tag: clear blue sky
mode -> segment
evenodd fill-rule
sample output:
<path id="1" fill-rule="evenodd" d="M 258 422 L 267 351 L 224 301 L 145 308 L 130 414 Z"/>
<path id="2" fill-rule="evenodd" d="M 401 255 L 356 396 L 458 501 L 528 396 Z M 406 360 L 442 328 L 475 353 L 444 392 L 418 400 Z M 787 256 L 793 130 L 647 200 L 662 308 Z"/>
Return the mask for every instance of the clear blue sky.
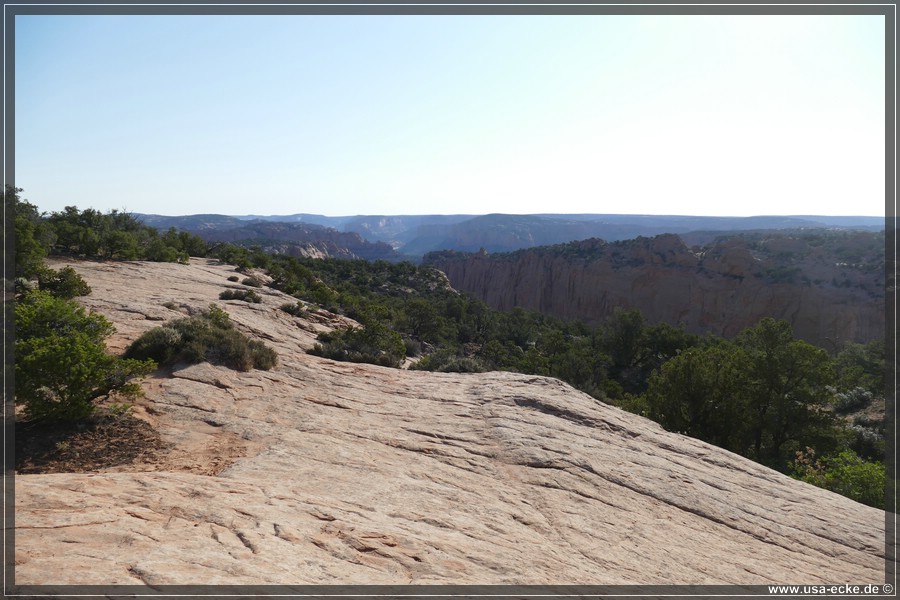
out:
<path id="1" fill-rule="evenodd" d="M 884 16 L 16 16 L 16 183 L 42 211 L 56 211 L 67 205 L 173 215 L 201 213 L 241 214 L 612 213 L 715 215 L 806 214 L 884 215 Z"/>

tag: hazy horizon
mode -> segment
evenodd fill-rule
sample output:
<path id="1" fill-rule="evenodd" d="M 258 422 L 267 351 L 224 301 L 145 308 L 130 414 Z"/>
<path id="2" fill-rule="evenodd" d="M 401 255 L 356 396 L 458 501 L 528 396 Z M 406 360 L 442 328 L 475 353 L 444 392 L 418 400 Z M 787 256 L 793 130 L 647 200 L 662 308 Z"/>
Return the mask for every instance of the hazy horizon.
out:
<path id="1" fill-rule="evenodd" d="M 508 213 L 500 212 L 478 213 L 397 213 L 393 214 L 371 213 L 364 213 L 329 215 L 314 212 L 282 213 L 274 214 L 252 213 L 229 213 L 213 212 L 174 214 L 152 213 L 141 211 L 126 211 L 134 213 L 170 217 L 181 217 L 205 215 L 212 215 L 232 217 L 258 217 L 262 218 L 289 217 L 300 215 L 310 215 L 337 219 L 355 217 L 426 217 L 430 216 L 449 217 L 476 217 L 497 215 L 502 216 L 530 216 L 553 217 L 582 216 L 606 216 L 627 217 L 632 216 L 662 218 L 761 218 L 774 217 L 797 218 L 846 218 L 885 219 L 883 214 L 873 215 L 855 214 L 851 213 L 834 215 L 816 214 L 782 214 L 734 215 L 699 214 L 684 214 L 670 213 L 666 214 L 628 213 L 559 213 L 553 212 L 525 213 Z M 89 206 L 78 207 L 83 209 Z"/>
<path id="2" fill-rule="evenodd" d="M 68 205 L 154 214 L 354 215 L 615 214 L 710 216 L 883 216 L 885 212 L 885 47 L 883 15 L 519 15 L 67 16 L 17 15 L 15 21 L 16 184 L 40 210 L 57 211 Z"/>

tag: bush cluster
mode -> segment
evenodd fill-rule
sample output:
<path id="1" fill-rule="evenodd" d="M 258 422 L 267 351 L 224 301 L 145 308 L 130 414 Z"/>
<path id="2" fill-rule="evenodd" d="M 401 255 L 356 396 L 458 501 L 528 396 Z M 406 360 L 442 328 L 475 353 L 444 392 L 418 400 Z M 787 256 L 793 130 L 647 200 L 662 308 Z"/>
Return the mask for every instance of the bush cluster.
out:
<path id="1" fill-rule="evenodd" d="M 38 286 L 40 290 L 46 291 L 56 297 L 64 299 L 71 299 L 76 297 L 89 295 L 92 290 L 85 280 L 72 268 L 67 266 L 58 271 L 44 267 L 39 270 L 37 274 L 38 280 Z"/>
<path id="2" fill-rule="evenodd" d="M 105 340 L 115 329 L 102 315 L 86 314 L 85 308 L 72 301 L 56 297 L 45 291 L 33 290 L 19 299 L 15 307 L 16 338 L 15 343 L 15 402 L 24 406 L 25 419 L 60 421 L 78 421 L 91 416 L 95 410 L 94 400 L 114 394 L 127 398 L 137 395 L 140 387 L 131 381 L 150 372 L 155 366 L 151 360 L 121 359 L 106 352 Z"/>
<path id="3" fill-rule="evenodd" d="M 791 464 L 792 474 L 795 478 L 832 491 L 867 505 L 884 509 L 886 470 L 883 463 L 866 461 L 851 450 L 846 450 L 820 459 L 816 458 L 814 449 L 808 448 L 804 451 L 798 451 L 796 460 Z"/>
<path id="4" fill-rule="evenodd" d="M 253 290 L 227 289 L 220 293 L 219 298 L 223 300 L 242 300 L 251 303 L 260 303 L 262 300 L 261 296 Z"/>
<path id="5" fill-rule="evenodd" d="M 440 372 L 478 373 L 485 372 L 490 370 L 484 362 L 476 358 L 465 356 L 460 356 L 450 352 L 444 351 L 439 351 L 430 354 L 422 359 L 410 368 L 414 370 L 422 370 Z"/>
<path id="6" fill-rule="evenodd" d="M 874 398 L 872 392 L 861 387 L 855 387 L 855 388 L 835 394 L 835 402 L 834 406 L 836 413 L 845 415 L 865 408 L 871 404 Z"/>
<path id="7" fill-rule="evenodd" d="M 175 320 L 147 332 L 137 339 L 126 351 L 125 358 L 151 359 L 162 365 L 171 365 L 178 362 L 195 363 L 206 361 L 241 371 L 248 371 L 253 368 L 268 370 L 277 365 L 277 356 L 273 349 L 256 340 L 251 340 L 233 328 L 227 313 L 216 305 L 210 305 L 209 309 L 198 315 Z"/>
<path id="8" fill-rule="evenodd" d="M 307 315 L 307 310 L 302 302 L 298 302 L 294 303 L 286 303 L 280 306 L 280 310 L 284 311 L 293 316 L 297 317 L 301 317 Z"/>
<path id="9" fill-rule="evenodd" d="M 407 357 L 415 357 L 420 356 L 423 352 L 424 348 L 424 344 L 419 340 L 409 337 L 405 337 L 403 340 L 405 348 L 405 352 Z"/>
<path id="10" fill-rule="evenodd" d="M 368 363 L 391 367 L 399 367 L 404 360 L 406 353 L 406 346 L 398 333 L 377 322 L 371 322 L 360 328 L 355 328 L 330 332 L 319 336 L 319 341 L 309 353 L 336 360 L 363 363 Z"/>
<path id="11" fill-rule="evenodd" d="M 50 253 L 91 258 L 126 260 L 143 260 L 187 263 L 189 256 L 205 256 L 208 246 L 199 236 L 171 228 L 162 234 L 154 228 L 143 224 L 134 215 L 114 210 L 105 214 L 93 209 L 80 210 L 72 205 L 61 211 L 48 214 L 39 212 L 36 206 L 21 198 L 22 189 L 7 185 L 3 193 L 4 201 L 14 208 L 16 244 L 16 276 L 31 279 L 41 270 L 44 258 Z"/>

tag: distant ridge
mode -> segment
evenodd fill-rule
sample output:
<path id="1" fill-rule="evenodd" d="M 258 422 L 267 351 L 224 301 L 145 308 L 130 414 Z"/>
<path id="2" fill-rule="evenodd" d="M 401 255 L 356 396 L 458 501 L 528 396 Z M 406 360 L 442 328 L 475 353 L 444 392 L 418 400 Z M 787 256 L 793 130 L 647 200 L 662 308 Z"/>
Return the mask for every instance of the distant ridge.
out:
<path id="1" fill-rule="evenodd" d="M 181 217 L 171 217 L 155 215 L 136 215 L 146 224 L 162 230 L 173 228 L 185 230 L 198 235 L 210 243 L 229 243 L 248 246 L 257 246 L 267 252 L 316 258 L 332 258 L 399 261 L 403 258 L 388 243 L 367 240 L 355 232 L 345 232 L 318 224 L 297 222 L 254 220 L 222 215 L 193 215 Z"/>
<path id="2" fill-rule="evenodd" d="M 879 216 L 763 216 L 741 217 L 609 214 L 551 214 L 514 215 L 506 214 L 469 215 L 362 215 L 335 217 L 303 213 L 274 216 L 245 215 L 241 216 L 211 215 L 168 216 L 139 214 L 135 215 L 149 225 L 163 229 L 173 227 L 204 235 L 210 232 L 234 229 L 262 223 L 288 223 L 322 227 L 336 232 L 357 234 L 367 242 L 388 244 L 397 254 L 395 258 L 417 260 L 430 251 L 443 250 L 503 252 L 593 238 L 616 241 L 673 233 L 680 234 L 703 233 L 702 240 L 736 231 L 833 229 L 880 231 L 884 229 L 884 218 Z"/>

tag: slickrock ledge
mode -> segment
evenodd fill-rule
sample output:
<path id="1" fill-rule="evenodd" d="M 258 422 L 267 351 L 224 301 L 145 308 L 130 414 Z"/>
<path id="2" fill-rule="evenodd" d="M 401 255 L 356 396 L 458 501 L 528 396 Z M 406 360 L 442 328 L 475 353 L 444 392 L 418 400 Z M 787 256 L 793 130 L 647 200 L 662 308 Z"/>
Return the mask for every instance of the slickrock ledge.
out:
<path id="1" fill-rule="evenodd" d="M 165 301 L 199 310 L 213 301 L 225 308 L 240 329 L 265 340 L 280 355 L 275 370 L 241 373 L 205 364 L 179 367 L 146 380 L 146 397 L 135 410 L 154 424 L 174 449 L 162 462 L 119 467 L 92 474 L 21 475 L 16 478 L 16 584 L 727 584 L 881 582 L 884 577 L 884 512 L 795 480 L 703 442 L 667 432 L 653 422 L 603 404 L 554 379 L 499 372 L 480 374 L 438 374 L 335 362 L 305 354 L 321 324 L 312 324 L 277 309 L 291 298 L 264 288 L 262 304 L 217 300 L 234 268 L 195 258 L 189 266 L 151 263 L 72 263 L 95 290 L 83 303 L 112 319 L 119 331 L 112 345 L 122 348 L 140 333 L 182 313 L 162 306 Z"/>

